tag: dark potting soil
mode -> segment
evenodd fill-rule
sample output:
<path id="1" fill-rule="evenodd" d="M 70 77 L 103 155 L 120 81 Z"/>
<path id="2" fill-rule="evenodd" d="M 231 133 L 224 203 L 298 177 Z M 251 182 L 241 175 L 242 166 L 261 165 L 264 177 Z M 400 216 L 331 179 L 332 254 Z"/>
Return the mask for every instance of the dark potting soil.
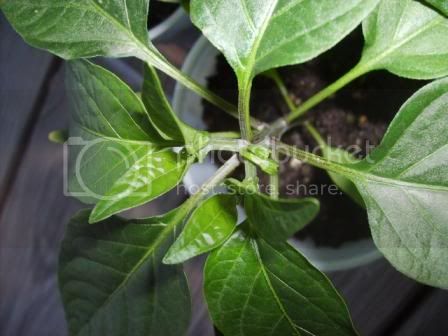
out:
<path id="1" fill-rule="evenodd" d="M 174 3 L 169 3 L 158 1 L 150 1 L 149 15 L 148 22 L 148 30 L 156 26 L 163 21 L 173 14 L 179 7 L 179 5 Z"/>
<path id="2" fill-rule="evenodd" d="M 321 134 L 334 147 L 349 149 L 355 144 L 359 151 L 356 156 L 360 158 L 365 157 L 373 148 L 379 144 L 390 122 L 401 106 L 409 97 L 425 83 L 400 78 L 384 71 L 378 71 L 360 78 L 327 100 L 308 112 L 305 118 L 311 121 Z M 317 197 L 321 203 L 321 210 L 317 218 L 303 230 L 295 235 L 300 239 L 312 238 L 317 245 L 336 247 L 345 242 L 358 240 L 370 236 L 366 211 L 337 189 L 325 171 L 320 170 L 297 160 L 292 159 L 281 162 L 281 178 L 280 185 L 282 197 L 299 197 L 310 196 Z M 301 65 L 282 68 L 279 72 L 296 104 L 299 104 L 339 78 L 354 66 L 360 58 L 363 42 L 362 32 L 359 28 L 337 46 L 316 59 Z M 251 114 L 264 121 L 271 122 L 284 115 L 288 114 L 289 110 L 274 83 L 266 77 L 258 76 L 254 82 L 251 104 Z M 237 100 L 237 85 L 235 75 L 223 57 L 219 56 L 217 60 L 216 73 L 208 79 L 208 88 L 235 104 Z M 236 121 L 214 106 L 204 101 L 204 120 L 210 131 L 225 131 L 239 129 Z M 314 149 L 318 145 L 303 127 L 297 126 L 286 133 L 281 140 L 287 143 L 302 148 Z M 261 175 L 261 185 L 268 185 L 268 177 Z"/>

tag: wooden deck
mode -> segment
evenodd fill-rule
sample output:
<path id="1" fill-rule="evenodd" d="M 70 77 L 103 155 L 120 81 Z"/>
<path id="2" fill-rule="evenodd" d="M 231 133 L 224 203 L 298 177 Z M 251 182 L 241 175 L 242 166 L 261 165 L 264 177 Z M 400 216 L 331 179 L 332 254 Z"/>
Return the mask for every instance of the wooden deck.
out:
<path id="1" fill-rule="evenodd" d="M 28 47 L 12 29 L 0 14 L 0 336 L 62 336 L 67 334 L 65 321 L 56 283 L 57 254 L 64 227 L 72 214 L 83 206 L 75 200 L 63 195 L 63 147 L 47 141 L 49 131 L 67 127 L 69 114 L 63 82 L 64 62 L 44 52 Z M 355 324 L 363 336 L 373 335 L 438 336 L 448 335 L 448 292 L 420 285 L 398 273 L 384 259 L 369 265 L 348 271 L 334 273 L 329 275 L 348 302 Z M 187 265 L 194 304 L 194 315 L 189 334 L 196 336 L 212 336 L 213 331 L 201 298 L 201 258 Z M 192 29 L 175 38 L 182 43 L 167 43 L 158 47 L 177 65 L 181 63 L 198 34 Z M 179 204 L 185 198 L 172 193 L 146 207 L 137 210 L 139 215 L 160 213 Z M 115 60 L 104 63 L 135 87 L 139 87 L 140 75 L 127 63 Z M 167 87 L 172 89 L 173 83 L 169 81 Z"/>

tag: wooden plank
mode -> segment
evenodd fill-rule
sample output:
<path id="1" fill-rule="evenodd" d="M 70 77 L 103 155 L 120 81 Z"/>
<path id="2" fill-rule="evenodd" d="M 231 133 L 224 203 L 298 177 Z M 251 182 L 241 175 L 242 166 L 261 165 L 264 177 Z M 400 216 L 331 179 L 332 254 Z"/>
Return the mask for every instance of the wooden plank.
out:
<path id="1" fill-rule="evenodd" d="M 389 330 L 389 335 L 398 336 L 404 335 L 409 336 L 429 336 L 448 335 L 448 292 L 438 289 L 433 289 L 430 294 L 424 299 L 417 303 L 412 307 L 414 311 L 408 311 L 408 317 L 401 326 L 397 326 L 394 330 Z"/>
<path id="2" fill-rule="evenodd" d="M 67 127 L 69 109 L 63 83 L 64 69 L 61 68 L 52 81 L 45 102 L 44 108 L 39 114 L 39 118 L 17 173 L 17 179 L 12 187 L 0 220 L 0 320 L 0 335 L 31 335 L 60 336 L 66 334 L 66 325 L 58 291 L 56 278 L 58 249 L 67 221 L 82 205 L 75 200 L 64 196 L 63 191 L 63 147 L 49 142 L 46 137 L 49 131 Z M 175 207 L 186 196 L 175 191 L 145 207 L 141 207 L 132 212 L 128 212 L 127 216 L 145 216 L 161 213 Z M 133 78 L 127 78 L 126 69 L 119 65 L 116 70 L 125 81 L 132 82 Z M 193 292 L 197 293 L 200 289 L 194 280 L 190 284 Z M 193 269 L 192 280 L 198 277 Z"/>
<path id="3" fill-rule="evenodd" d="M 411 279 L 404 276 L 394 269 L 387 261 L 383 259 L 368 265 L 350 270 L 333 273 L 329 275 L 335 286 L 346 300 L 354 322 L 361 335 L 366 336 L 389 335 L 383 333 L 409 305 L 412 305 L 416 297 L 426 294 L 426 287 L 419 284 Z"/>
<path id="4" fill-rule="evenodd" d="M 2 204 L 2 200 L 7 193 L 9 182 L 14 180 L 14 167 L 20 160 L 21 152 L 26 145 L 27 137 L 31 132 L 36 116 L 36 108 L 41 97 L 42 84 L 49 70 L 52 61 L 54 57 L 42 51 L 29 47 L 11 27 L 1 12 L 0 15 L 0 123 L 1 127 L 0 138 L 0 205 Z"/>

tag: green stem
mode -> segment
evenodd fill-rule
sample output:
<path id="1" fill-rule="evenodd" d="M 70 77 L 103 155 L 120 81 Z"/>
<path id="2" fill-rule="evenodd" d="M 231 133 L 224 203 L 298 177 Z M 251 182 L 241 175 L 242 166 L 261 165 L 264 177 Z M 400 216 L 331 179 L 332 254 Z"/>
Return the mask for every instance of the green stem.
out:
<path id="1" fill-rule="evenodd" d="M 250 143 L 252 142 L 253 138 L 253 134 L 250 121 L 250 98 L 252 86 L 252 78 L 244 78 L 238 82 L 238 88 L 239 92 L 238 99 L 238 110 L 240 131 L 243 139 Z M 252 178 L 256 177 L 257 173 L 256 168 L 252 163 L 245 159 L 245 170 L 246 178 Z"/>
<path id="2" fill-rule="evenodd" d="M 318 144 L 322 149 L 328 145 L 321 135 L 317 130 L 311 123 L 307 121 L 304 124 L 308 131 L 312 136 Z"/>
<path id="3" fill-rule="evenodd" d="M 270 197 L 276 201 L 279 197 L 279 173 L 272 175 L 269 176 L 270 182 Z M 271 156 L 272 154 L 272 159 L 279 163 L 279 158 L 276 145 L 275 143 L 272 147 L 272 151 Z"/>
<path id="4" fill-rule="evenodd" d="M 159 53 L 149 49 L 145 48 L 144 56 L 142 60 L 153 66 L 167 75 L 171 77 L 212 104 L 220 108 L 227 113 L 235 118 L 238 118 L 238 111 L 237 107 L 209 90 L 186 75 L 170 63 Z M 254 118 L 250 118 L 250 125 L 256 129 L 262 129 L 266 124 Z"/>
<path id="5" fill-rule="evenodd" d="M 241 138 L 241 134 L 238 132 L 234 132 L 231 131 L 227 132 L 216 132 L 210 133 L 211 138 L 214 139 L 239 139 Z"/>
<path id="6" fill-rule="evenodd" d="M 276 145 L 279 152 L 290 157 L 293 157 L 297 159 L 307 163 L 311 165 L 324 170 L 333 172 L 344 176 L 350 179 L 352 178 L 357 179 L 363 178 L 362 174 L 357 173 L 356 171 L 352 169 L 314 154 L 280 142 L 276 142 Z"/>
<path id="7" fill-rule="evenodd" d="M 266 76 L 273 80 L 282 96 L 284 100 L 291 112 L 293 112 L 297 109 L 297 105 L 294 103 L 290 97 L 288 90 L 283 80 L 280 75 L 276 69 L 273 69 L 266 73 L 265 72 L 265 76 Z"/>
<path id="8" fill-rule="evenodd" d="M 206 196 L 227 177 L 240 165 L 240 162 L 237 155 L 235 154 L 219 168 L 215 174 L 210 178 L 200 187 L 199 191 L 190 197 L 187 201 L 192 203 L 190 204 L 196 204 L 198 200 L 199 200 Z"/>
<path id="9" fill-rule="evenodd" d="M 370 68 L 360 63 L 338 80 L 321 91 L 306 101 L 296 109 L 289 114 L 286 119 L 289 123 L 301 116 L 314 107 L 347 85 L 354 80 L 358 78 L 368 72 Z"/>

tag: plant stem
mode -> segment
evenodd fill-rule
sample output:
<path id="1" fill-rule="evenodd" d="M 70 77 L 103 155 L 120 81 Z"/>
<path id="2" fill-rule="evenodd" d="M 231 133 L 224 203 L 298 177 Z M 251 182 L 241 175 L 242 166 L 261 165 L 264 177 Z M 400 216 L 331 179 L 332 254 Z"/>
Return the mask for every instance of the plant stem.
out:
<path id="1" fill-rule="evenodd" d="M 202 185 L 199 190 L 188 199 L 180 208 L 176 215 L 179 218 L 173 220 L 173 223 L 178 223 L 174 226 L 176 226 L 184 221 L 182 220 L 187 217 L 193 210 L 201 200 L 205 197 L 229 175 L 239 166 L 240 162 L 237 155 L 235 154 L 222 166 L 218 170 L 215 174 Z"/>
<path id="2" fill-rule="evenodd" d="M 238 110 L 240 131 L 243 139 L 250 143 L 252 142 L 253 138 L 253 134 L 250 122 L 250 98 L 252 86 L 252 78 L 244 78 L 238 81 Z M 245 167 L 245 172 L 246 178 L 252 178 L 256 177 L 257 173 L 256 168 L 252 163 L 247 160 L 244 161 Z"/>
<path id="3" fill-rule="evenodd" d="M 369 68 L 360 63 L 351 70 L 335 82 L 324 89 L 306 101 L 288 115 L 286 119 L 289 123 L 301 116 L 314 107 L 347 85 L 351 82 L 364 74 L 369 71 Z"/>
<path id="4" fill-rule="evenodd" d="M 182 72 L 166 60 L 164 56 L 157 52 L 151 50 L 145 47 L 144 51 L 144 55 L 141 59 L 174 79 L 206 100 L 224 111 L 235 118 L 238 118 L 238 111 L 237 107 L 209 90 Z M 250 125 L 256 129 L 262 129 L 266 124 L 254 118 L 250 118 Z"/>
<path id="5" fill-rule="evenodd" d="M 270 197 L 275 200 L 279 198 L 279 175 L 277 172 L 277 174 L 269 176 L 270 182 Z M 271 147 L 272 149 L 271 156 L 272 154 L 272 159 L 276 161 L 278 164 L 279 160 L 279 158 L 276 144 L 275 141 Z"/>
<path id="6" fill-rule="evenodd" d="M 238 103 L 238 116 L 240 129 L 242 138 L 250 142 L 252 141 L 253 137 L 252 130 L 250 124 L 250 97 L 252 85 L 252 80 L 241 80 L 238 86 L 239 90 Z"/>
<path id="7" fill-rule="evenodd" d="M 327 143 L 326 142 L 321 135 L 317 130 L 311 123 L 307 121 L 304 124 L 308 131 L 321 148 L 324 149 L 324 147 L 327 147 Z"/>
<path id="8" fill-rule="evenodd" d="M 264 75 L 266 76 L 273 80 L 282 96 L 290 111 L 293 112 L 297 109 L 297 105 L 291 100 L 288 90 L 283 80 L 280 75 L 276 69 L 273 69 Z"/>
<path id="9" fill-rule="evenodd" d="M 241 137 L 240 133 L 238 132 L 234 132 L 231 131 L 227 132 L 216 132 L 210 133 L 211 138 L 214 139 L 240 139 Z"/>

